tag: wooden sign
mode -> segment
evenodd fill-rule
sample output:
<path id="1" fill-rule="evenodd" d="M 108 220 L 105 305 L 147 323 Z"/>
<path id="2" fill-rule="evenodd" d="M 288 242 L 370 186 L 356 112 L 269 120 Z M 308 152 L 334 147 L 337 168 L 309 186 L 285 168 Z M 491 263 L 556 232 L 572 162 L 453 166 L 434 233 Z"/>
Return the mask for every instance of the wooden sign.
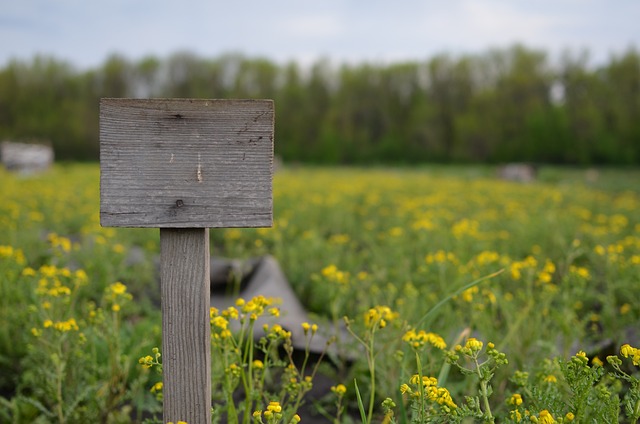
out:
<path id="1" fill-rule="evenodd" d="M 163 379 L 163 422 L 185 421 L 191 424 L 209 424 L 211 420 L 211 366 L 209 313 L 210 301 L 210 279 L 209 227 L 266 227 L 272 225 L 272 181 L 274 113 L 272 100 L 128 99 L 102 99 L 100 105 L 100 216 L 102 226 L 129 227 L 160 227 Z"/>
<path id="2" fill-rule="evenodd" d="M 147 100 L 133 99 L 102 99 L 100 105 L 101 225 L 116 227 L 211 228 L 226 227 L 263 227 L 272 225 L 272 177 L 274 113 L 272 100 L 222 100 L 176 99 Z"/>

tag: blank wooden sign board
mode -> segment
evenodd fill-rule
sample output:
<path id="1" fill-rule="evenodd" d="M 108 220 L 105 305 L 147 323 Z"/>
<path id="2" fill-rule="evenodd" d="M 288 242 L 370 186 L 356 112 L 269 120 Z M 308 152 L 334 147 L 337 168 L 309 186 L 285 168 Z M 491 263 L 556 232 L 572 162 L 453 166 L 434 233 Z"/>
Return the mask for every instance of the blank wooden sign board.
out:
<path id="1" fill-rule="evenodd" d="M 164 395 L 163 422 L 185 421 L 190 424 L 209 423 L 211 403 L 209 241 L 209 228 L 234 227 L 270 227 L 272 223 L 272 192 L 274 109 L 272 100 L 136 99 L 105 98 L 100 101 L 100 225 L 111 227 L 160 227 L 161 265 L 163 388 Z"/>

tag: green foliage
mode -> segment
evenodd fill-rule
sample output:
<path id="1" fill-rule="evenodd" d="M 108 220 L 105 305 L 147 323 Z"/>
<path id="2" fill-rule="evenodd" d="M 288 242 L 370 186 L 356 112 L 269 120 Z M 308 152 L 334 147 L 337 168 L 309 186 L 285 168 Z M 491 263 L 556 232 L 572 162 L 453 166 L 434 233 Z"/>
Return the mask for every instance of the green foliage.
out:
<path id="1" fill-rule="evenodd" d="M 313 408 L 335 424 L 358 421 L 360 405 L 365 422 L 453 422 L 474 419 L 487 422 L 585 422 L 593 415 L 601 422 L 636 422 L 640 416 L 639 351 L 629 334 L 639 327 L 640 204 L 637 171 L 604 169 L 597 182 L 586 181 L 584 171 L 542 167 L 539 182 L 519 184 L 497 180 L 491 167 L 435 167 L 423 168 L 283 168 L 274 176 L 274 229 L 220 229 L 210 231 L 213 256 L 243 258 L 271 254 L 277 258 L 302 303 L 316 315 L 318 327 L 301 323 L 306 334 L 339 329 L 348 315 L 348 331 L 338 331 L 328 353 L 336 366 L 318 369 L 336 384 Z M 158 252 L 158 230 L 100 228 L 98 210 L 99 169 L 96 165 L 57 165 L 45 173 L 21 177 L 1 170 L 0 243 L 0 422 L 136 422 L 160 412 L 160 376 L 146 367 L 159 367 L 159 324 L 154 260 Z M 215 418 L 235 417 L 291 422 L 313 383 L 314 364 L 291 370 L 286 330 L 269 325 L 264 340 L 252 343 L 252 305 L 241 302 L 233 309 L 212 312 L 212 338 Z M 276 316 L 277 311 L 263 307 L 262 312 Z"/>
<path id="2" fill-rule="evenodd" d="M 425 61 L 384 65 L 380 64 L 334 65 L 323 59 L 306 69 L 294 63 L 280 65 L 265 59 L 228 54 L 209 60 L 184 51 L 161 60 L 150 56 L 133 62 L 117 55 L 110 56 L 99 69 L 76 71 L 70 64 L 39 55 L 29 62 L 11 61 L 0 72 L 0 139 L 50 140 L 60 159 L 98 159 L 98 100 L 102 97 L 274 98 L 276 107 L 276 153 L 286 161 L 340 164 L 345 163 L 495 162 L 522 161 L 565 164 L 639 164 L 640 152 L 640 54 L 633 48 L 598 68 L 588 67 L 586 55 L 565 54 L 556 64 L 543 52 L 517 45 L 510 48 L 457 57 L 442 54 Z"/>

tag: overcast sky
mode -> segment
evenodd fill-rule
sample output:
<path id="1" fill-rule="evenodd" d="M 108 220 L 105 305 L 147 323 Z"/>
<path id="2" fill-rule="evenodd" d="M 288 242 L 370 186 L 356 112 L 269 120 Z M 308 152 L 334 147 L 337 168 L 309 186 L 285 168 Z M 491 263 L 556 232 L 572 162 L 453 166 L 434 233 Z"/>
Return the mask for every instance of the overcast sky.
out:
<path id="1" fill-rule="evenodd" d="M 46 54 L 68 61 L 82 69 L 100 66 L 110 53 L 118 53 L 136 61 L 149 54 L 164 58 L 175 51 L 190 51 L 204 57 L 215 57 L 224 53 L 237 52 L 252 56 L 260 56 L 281 62 L 289 60 L 308 63 L 324 56 L 339 62 L 421 60 L 439 53 L 480 53 L 491 47 L 506 47 L 518 42 L 532 48 L 541 48 L 556 56 L 565 49 L 577 52 L 587 48 L 593 65 L 607 62 L 611 54 L 619 54 L 633 45 L 640 50 L 640 0 L 314 0 L 56 0 L 0 0 L 0 65 L 4 66 L 11 58 L 30 59 L 36 54 Z"/>

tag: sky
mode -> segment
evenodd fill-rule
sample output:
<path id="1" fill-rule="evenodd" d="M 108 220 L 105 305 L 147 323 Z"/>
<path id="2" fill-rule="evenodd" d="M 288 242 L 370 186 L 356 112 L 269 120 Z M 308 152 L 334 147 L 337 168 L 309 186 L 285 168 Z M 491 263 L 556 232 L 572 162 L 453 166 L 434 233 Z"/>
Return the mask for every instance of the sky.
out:
<path id="1" fill-rule="evenodd" d="M 37 54 L 52 56 L 82 69 L 98 68 L 111 54 L 120 54 L 133 61 L 151 55 L 162 58 L 177 52 L 189 51 L 203 57 L 215 57 L 228 53 L 239 53 L 252 57 L 262 57 L 279 62 L 294 61 L 304 65 L 323 58 L 338 62 L 389 62 L 424 60 L 442 52 L 456 55 L 481 53 L 491 48 L 504 48 L 520 43 L 530 48 L 543 49 L 556 58 L 567 50 L 573 53 L 588 51 L 591 65 L 603 64 L 632 47 L 640 50 L 640 0 L 314 0 L 101 0 L 0 0 L 0 67 L 14 59 L 30 60 Z"/>

